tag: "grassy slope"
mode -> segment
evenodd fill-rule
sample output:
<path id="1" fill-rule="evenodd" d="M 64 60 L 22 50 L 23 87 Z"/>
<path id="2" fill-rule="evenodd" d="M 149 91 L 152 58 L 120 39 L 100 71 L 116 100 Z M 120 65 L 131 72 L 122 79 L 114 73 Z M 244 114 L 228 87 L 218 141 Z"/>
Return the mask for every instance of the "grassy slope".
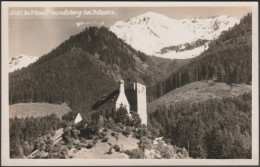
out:
<path id="1" fill-rule="evenodd" d="M 38 117 L 50 115 L 53 113 L 54 113 L 60 118 L 71 110 L 67 105 L 66 103 L 60 104 L 39 103 L 19 103 L 17 104 L 9 105 L 9 116 L 10 118 L 14 118 L 16 116 L 19 118 L 28 116 L 29 117 L 33 116 L 34 117 Z"/>
<path id="2" fill-rule="evenodd" d="M 233 86 L 231 86 L 225 83 L 216 82 L 208 81 L 199 81 L 181 87 L 171 91 L 158 99 L 148 104 L 148 112 L 153 112 L 158 106 L 163 105 L 169 106 L 169 105 L 180 102 L 180 101 L 184 101 L 188 103 L 196 103 L 200 102 L 205 101 L 211 98 L 217 98 L 232 97 L 237 96 L 246 92 L 250 92 L 251 90 L 251 85 L 241 84 L 233 84 Z"/>
<path id="3" fill-rule="evenodd" d="M 82 148 L 78 151 L 77 152 L 74 148 L 69 151 L 69 156 L 70 156 L 74 159 L 129 159 L 128 155 L 123 152 L 126 150 L 130 150 L 138 148 L 138 144 L 136 144 L 140 141 L 138 139 L 131 137 L 133 136 L 126 137 L 120 133 L 118 133 L 118 142 L 111 134 L 112 130 L 110 130 L 107 132 L 108 136 L 108 141 L 103 143 L 99 140 L 96 145 L 92 148 L 90 149 Z M 109 143 L 113 145 L 117 145 L 116 144 L 120 147 L 120 150 L 125 150 L 122 152 L 116 152 L 113 148 L 112 153 L 110 156 L 108 153 L 110 147 Z"/>

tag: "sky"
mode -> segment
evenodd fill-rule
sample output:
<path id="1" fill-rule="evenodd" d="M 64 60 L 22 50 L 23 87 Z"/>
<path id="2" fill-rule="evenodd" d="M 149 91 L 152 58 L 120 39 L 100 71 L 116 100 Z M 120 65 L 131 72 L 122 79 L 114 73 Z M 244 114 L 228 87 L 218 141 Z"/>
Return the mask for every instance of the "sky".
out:
<path id="1" fill-rule="evenodd" d="M 109 27 L 119 21 L 123 21 L 147 12 L 154 12 L 165 15 L 174 19 L 181 19 L 199 17 L 206 17 L 222 15 L 229 15 L 240 19 L 249 12 L 251 12 L 251 7 L 145 7 L 121 7 L 119 8 L 13 8 L 9 9 L 9 57 L 20 56 L 18 55 L 24 54 L 30 56 L 41 56 L 49 52 L 71 36 L 83 31 L 88 26 L 104 26 Z M 66 15 L 57 15 L 56 11 L 65 11 L 70 14 Z M 53 11 L 53 13 L 46 14 L 46 11 Z M 91 16 L 89 12 L 92 12 Z"/>

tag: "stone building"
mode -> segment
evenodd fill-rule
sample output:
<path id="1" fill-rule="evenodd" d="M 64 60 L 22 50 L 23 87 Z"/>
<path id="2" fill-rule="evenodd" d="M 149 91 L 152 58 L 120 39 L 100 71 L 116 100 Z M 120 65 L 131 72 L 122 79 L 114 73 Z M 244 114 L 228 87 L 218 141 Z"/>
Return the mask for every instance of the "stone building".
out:
<path id="1" fill-rule="evenodd" d="M 133 112 L 137 112 L 142 120 L 142 124 L 148 125 L 147 124 L 147 111 L 146 90 L 146 86 L 136 82 L 132 83 L 127 83 L 127 87 L 125 87 L 125 84 L 123 80 L 119 80 L 119 89 L 115 90 L 108 95 L 103 97 L 102 100 L 100 100 L 93 105 L 92 108 L 93 111 L 98 112 L 102 115 L 107 118 L 110 117 L 122 106 L 126 109 L 128 113 Z"/>

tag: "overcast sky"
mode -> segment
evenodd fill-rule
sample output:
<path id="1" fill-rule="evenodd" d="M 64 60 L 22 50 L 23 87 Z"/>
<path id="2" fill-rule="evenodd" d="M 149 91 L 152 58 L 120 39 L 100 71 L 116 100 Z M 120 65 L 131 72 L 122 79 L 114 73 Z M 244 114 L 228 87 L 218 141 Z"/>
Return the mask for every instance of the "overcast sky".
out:
<path id="1" fill-rule="evenodd" d="M 72 35 L 79 33 L 87 26 L 104 26 L 108 27 L 112 25 L 117 21 L 127 20 L 128 19 L 150 11 L 162 14 L 174 19 L 178 19 L 200 17 L 207 17 L 221 15 L 229 15 L 240 19 L 249 12 L 251 12 L 251 8 L 247 7 L 178 7 L 160 8 L 150 7 L 148 8 L 140 7 L 130 8 L 101 8 L 103 10 L 115 11 L 114 14 L 102 16 L 83 16 L 79 17 L 75 16 L 31 16 L 9 16 L 9 57 L 17 56 L 23 54 L 30 56 L 41 56 L 50 51 Z M 99 8 L 65 8 L 69 10 L 84 10 L 88 11 L 93 9 L 97 10 L 101 9 Z M 52 8 L 53 11 L 58 10 L 64 10 L 64 8 Z M 38 8 L 37 11 L 43 11 L 47 8 Z M 22 11 L 27 10 L 30 12 L 31 8 L 27 9 L 23 8 Z M 11 10 L 17 10 L 16 8 Z M 9 9 L 9 15 L 11 11 Z"/>

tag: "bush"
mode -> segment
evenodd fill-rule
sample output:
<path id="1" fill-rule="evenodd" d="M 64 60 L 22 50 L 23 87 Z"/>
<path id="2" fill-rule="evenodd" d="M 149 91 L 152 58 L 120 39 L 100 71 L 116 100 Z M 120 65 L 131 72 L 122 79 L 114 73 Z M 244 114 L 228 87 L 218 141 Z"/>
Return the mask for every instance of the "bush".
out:
<path id="1" fill-rule="evenodd" d="M 145 149 L 150 149 L 151 147 L 151 143 L 149 142 L 151 142 L 147 137 L 144 136 L 140 139 L 140 143 L 139 141 L 138 145 L 141 151 L 142 149 L 143 153 Z"/>
<path id="2" fill-rule="evenodd" d="M 86 144 L 88 144 L 86 139 L 83 138 L 82 140 L 81 138 L 80 145 L 84 147 L 88 145 Z"/>
<path id="3" fill-rule="evenodd" d="M 124 126 L 123 125 L 119 125 L 120 129 L 123 130 L 124 130 Z"/>
<path id="4" fill-rule="evenodd" d="M 136 112 L 132 112 L 131 115 L 132 117 L 130 121 L 130 126 L 135 127 L 133 128 L 137 128 L 141 126 L 141 119 L 138 113 Z"/>
<path id="5" fill-rule="evenodd" d="M 108 141 L 108 137 L 106 137 L 102 139 L 102 142 L 107 142 Z"/>
<path id="6" fill-rule="evenodd" d="M 115 137 L 115 133 L 113 132 L 110 134 L 114 137 Z"/>
<path id="7" fill-rule="evenodd" d="M 86 130 L 85 128 L 83 134 L 80 135 L 84 136 L 89 139 L 93 136 L 98 134 L 99 130 L 99 126 L 96 124 L 92 122 L 88 124 L 86 128 Z"/>
<path id="8" fill-rule="evenodd" d="M 105 138 L 107 134 L 105 132 L 101 132 L 100 134 L 99 132 L 99 137 L 100 139 L 104 139 Z"/>
<path id="9" fill-rule="evenodd" d="M 128 157 L 131 159 L 141 159 L 143 156 L 143 154 L 141 150 L 139 149 L 135 149 L 131 150 L 126 150 L 125 153 L 130 156 Z"/>
<path id="10" fill-rule="evenodd" d="M 98 140 L 98 138 L 96 136 L 92 141 L 93 145 L 97 145 L 96 144 Z"/>
<path id="11" fill-rule="evenodd" d="M 147 136 L 147 129 L 145 125 L 141 125 L 140 129 L 139 127 L 137 133 L 135 130 L 135 136 L 138 140 L 139 139 L 144 136 Z"/>
<path id="12" fill-rule="evenodd" d="M 127 137 L 131 134 L 132 130 L 131 127 L 127 126 L 129 127 L 126 127 L 124 131 L 123 130 L 122 134 Z"/>
<path id="13" fill-rule="evenodd" d="M 114 145 L 114 147 L 113 147 L 117 153 L 118 152 L 120 151 L 120 147 L 118 145 Z"/>
<path id="14" fill-rule="evenodd" d="M 119 127 L 117 126 L 115 126 L 114 131 L 119 132 L 117 133 L 122 133 L 123 130 Z"/>
<path id="15" fill-rule="evenodd" d="M 93 146 L 92 142 L 91 144 L 90 142 L 86 147 L 87 149 L 91 149 Z"/>
<path id="16" fill-rule="evenodd" d="M 107 128 L 114 130 L 116 126 L 114 120 L 111 118 L 110 117 L 107 124 Z"/>
<path id="17" fill-rule="evenodd" d="M 107 132 L 108 130 L 109 129 L 105 128 L 104 127 L 103 132 Z"/>

